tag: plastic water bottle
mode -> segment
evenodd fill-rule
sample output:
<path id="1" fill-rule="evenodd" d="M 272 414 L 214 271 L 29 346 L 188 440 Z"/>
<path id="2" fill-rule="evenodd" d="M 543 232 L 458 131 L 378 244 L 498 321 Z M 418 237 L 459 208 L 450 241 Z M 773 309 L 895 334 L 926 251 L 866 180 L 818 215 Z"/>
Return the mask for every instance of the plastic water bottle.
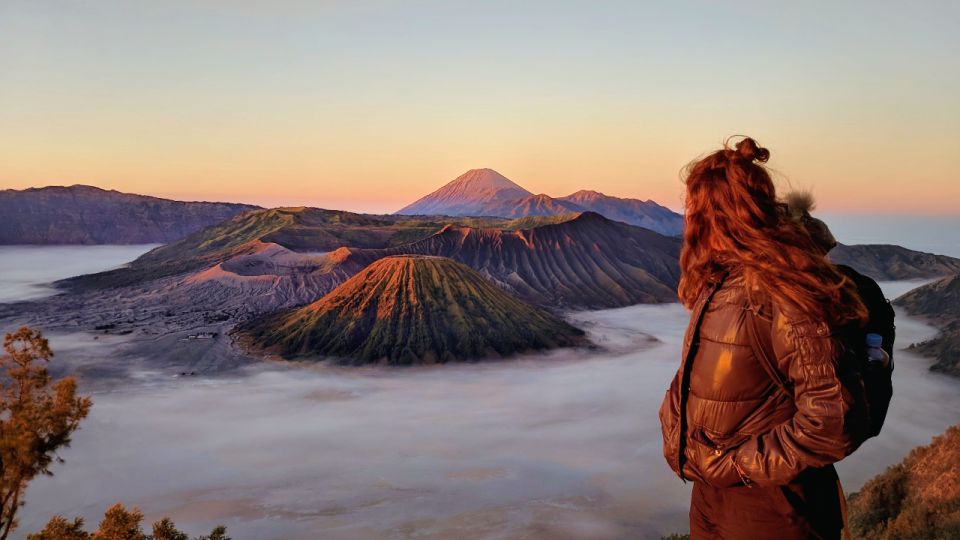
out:
<path id="1" fill-rule="evenodd" d="M 882 335 L 874 333 L 869 333 L 866 335 L 867 357 L 870 365 L 885 367 L 889 365 L 890 357 L 888 353 L 882 349 L 883 341 Z"/>

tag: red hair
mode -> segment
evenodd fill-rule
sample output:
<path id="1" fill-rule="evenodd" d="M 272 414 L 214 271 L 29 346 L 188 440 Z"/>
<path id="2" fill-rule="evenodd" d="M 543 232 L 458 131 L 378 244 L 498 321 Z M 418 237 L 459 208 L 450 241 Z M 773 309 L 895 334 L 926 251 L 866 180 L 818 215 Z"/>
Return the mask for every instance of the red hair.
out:
<path id="1" fill-rule="evenodd" d="M 789 219 L 783 205 L 777 202 L 775 187 L 768 172 L 761 164 L 769 159 L 769 151 L 750 138 L 744 138 L 731 148 L 727 142 L 722 149 L 688 165 L 686 172 L 685 228 L 680 260 L 681 272 L 679 299 L 691 308 L 706 285 L 715 282 L 734 267 L 742 267 L 748 293 L 758 289 L 767 292 L 775 302 L 791 306 L 808 318 L 835 326 L 867 320 L 867 311 L 852 282 L 828 261 L 801 224 Z"/>

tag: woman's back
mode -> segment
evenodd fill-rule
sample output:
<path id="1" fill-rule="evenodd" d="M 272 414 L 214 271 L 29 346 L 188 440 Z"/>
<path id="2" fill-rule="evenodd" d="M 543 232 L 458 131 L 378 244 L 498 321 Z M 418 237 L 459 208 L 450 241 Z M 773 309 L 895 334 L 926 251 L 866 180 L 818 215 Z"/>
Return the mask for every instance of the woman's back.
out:
<path id="1" fill-rule="evenodd" d="M 764 166 L 770 154 L 748 137 L 732 148 L 727 146 L 692 164 L 688 172 L 684 240 L 681 256 L 680 300 L 692 311 L 679 368 L 660 408 L 665 458 L 680 478 L 695 481 L 690 515 L 692 538 L 773 539 L 837 538 L 840 528 L 840 497 L 832 464 L 849 454 L 863 441 L 870 426 L 862 380 L 840 336 L 845 329 L 866 319 L 867 312 L 852 283 L 830 264 L 801 225 L 789 219 Z"/>
<path id="2" fill-rule="evenodd" d="M 742 277 L 727 278 L 704 311 L 701 325 L 694 344 L 694 355 L 689 361 L 689 396 L 686 401 L 686 416 L 692 438 L 708 445 L 712 442 L 726 445 L 748 436 L 760 434 L 792 415 L 794 411 L 792 401 L 777 393 L 777 386 L 756 356 L 747 329 L 748 317 L 752 316 Z M 770 321 L 760 321 L 759 326 L 769 332 Z M 714 447 L 708 449 L 712 454 Z"/>
<path id="3" fill-rule="evenodd" d="M 693 308 L 680 366 L 661 407 L 665 456 L 678 476 L 697 482 L 691 513 L 691 528 L 695 538 L 832 538 L 842 523 L 836 473 L 831 464 L 849 454 L 863 438 L 857 435 L 866 424 L 864 401 L 847 387 L 856 384 L 854 373 L 844 373 L 842 344 L 824 324 L 801 318 L 781 308 L 760 290 L 748 296 L 742 277 L 734 275 L 706 291 Z M 775 365 L 766 368 L 757 347 L 764 347 Z M 750 317 L 756 317 L 757 340 L 752 335 Z M 775 376 L 783 378 L 784 387 L 773 381 Z"/>

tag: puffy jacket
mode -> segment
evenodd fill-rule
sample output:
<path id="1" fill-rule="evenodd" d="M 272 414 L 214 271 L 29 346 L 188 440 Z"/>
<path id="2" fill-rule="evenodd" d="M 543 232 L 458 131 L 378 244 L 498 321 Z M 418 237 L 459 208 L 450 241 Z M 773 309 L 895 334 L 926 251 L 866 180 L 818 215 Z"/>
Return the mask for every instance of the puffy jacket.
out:
<path id="1" fill-rule="evenodd" d="M 715 487 L 743 485 L 775 486 L 790 483 L 807 467 L 821 467 L 837 461 L 853 452 L 866 437 L 869 425 L 864 389 L 855 361 L 846 354 L 843 342 L 824 322 L 813 321 L 771 301 L 770 297 L 757 290 L 752 296 L 757 305 L 750 305 L 742 276 L 734 272 L 721 283 L 706 287 L 694 306 L 682 349 L 681 365 L 664 398 L 660 411 L 666 461 L 681 478 L 702 482 Z M 757 315 L 758 335 L 786 383 L 788 393 L 780 389 L 753 352 L 745 325 L 749 310 Z"/>

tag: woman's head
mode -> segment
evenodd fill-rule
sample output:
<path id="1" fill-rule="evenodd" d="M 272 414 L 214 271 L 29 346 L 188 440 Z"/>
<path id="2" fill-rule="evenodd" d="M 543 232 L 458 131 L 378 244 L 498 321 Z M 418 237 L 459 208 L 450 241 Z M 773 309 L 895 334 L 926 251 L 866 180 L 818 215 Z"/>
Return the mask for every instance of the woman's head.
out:
<path id="1" fill-rule="evenodd" d="M 865 319 L 866 311 L 851 282 L 832 266 L 801 224 L 789 218 L 786 206 L 778 201 L 774 184 L 764 164 L 771 154 L 750 138 L 743 138 L 732 147 L 728 145 L 687 166 L 684 241 L 681 256 L 680 300 L 690 307 L 706 284 L 717 280 L 734 266 L 742 267 L 748 290 L 763 289 L 777 301 L 791 305 L 810 317 L 836 324 Z"/>

